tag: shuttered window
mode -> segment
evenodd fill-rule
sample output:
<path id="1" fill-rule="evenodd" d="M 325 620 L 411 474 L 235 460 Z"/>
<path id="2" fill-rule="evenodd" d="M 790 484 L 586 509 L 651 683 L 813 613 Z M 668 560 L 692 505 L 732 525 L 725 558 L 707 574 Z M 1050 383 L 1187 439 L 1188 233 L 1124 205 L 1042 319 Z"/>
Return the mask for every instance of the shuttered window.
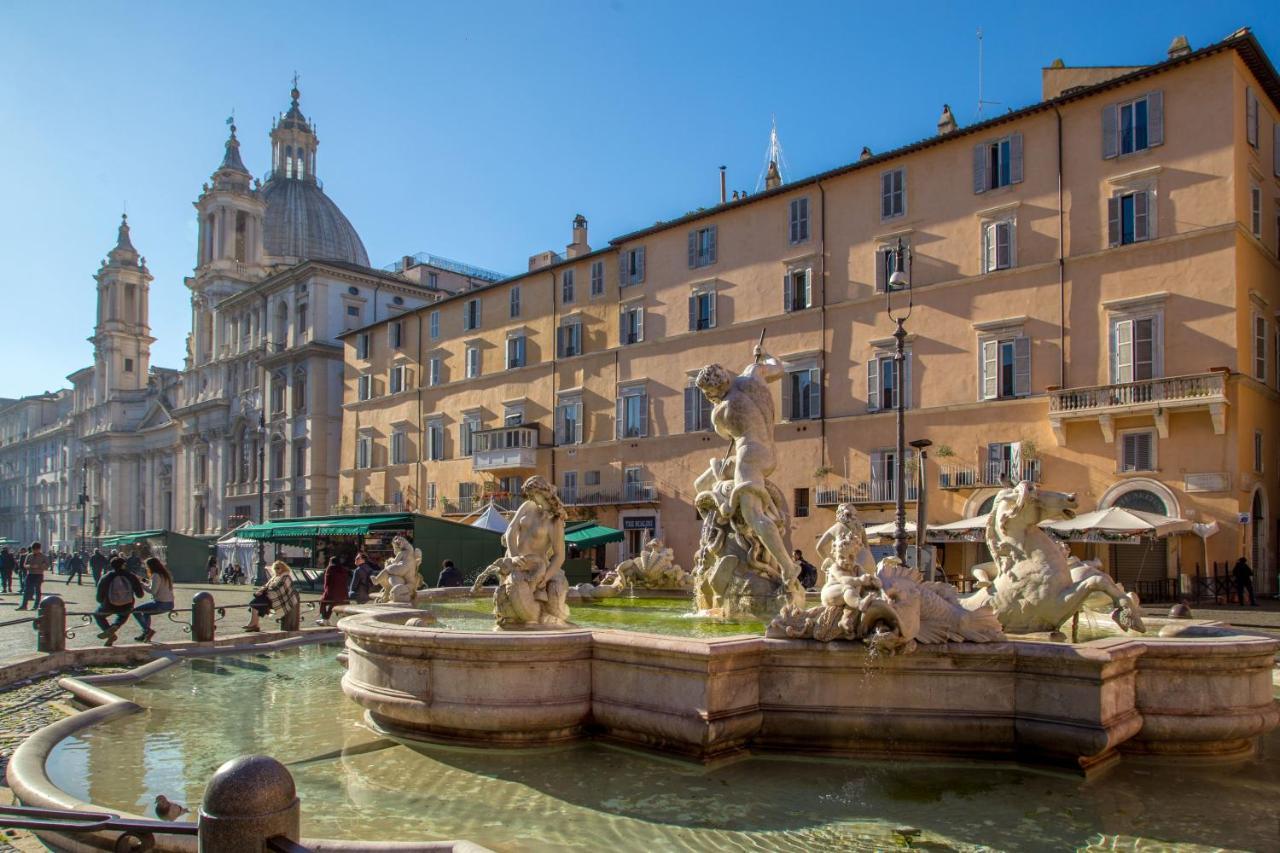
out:
<path id="1" fill-rule="evenodd" d="M 563 358 L 573 357 L 582 354 L 582 325 L 579 320 L 562 324 L 557 330 L 557 351 L 558 357 Z"/>
<path id="2" fill-rule="evenodd" d="M 525 335 L 516 335 L 507 338 L 507 369 L 513 369 L 523 367 L 526 365 L 527 340 Z"/>
<path id="3" fill-rule="evenodd" d="M 356 357 L 363 360 L 368 359 L 370 351 L 370 335 L 367 333 L 360 333 L 356 339 Z"/>
<path id="4" fill-rule="evenodd" d="M 389 324 L 389 340 L 390 346 L 394 349 L 400 349 L 403 345 L 403 324 L 399 321 Z"/>
<path id="5" fill-rule="evenodd" d="M 698 268 L 714 264 L 717 259 L 717 226 L 710 226 L 705 228 L 689 231 L 688 236 L 688 267 L 693 268 Z"/>
<path id="6" fill-rule="evenodd" d="M 1113 383 L 1127 383 L 1151 379 L 1159 374 L 1162 361 L 1159 317 L 1154 316 L 1119 318 L 1112 322 L 1112 379 Z"/>
<path id="7" fill-rule="evenodd" d="M 562 304 L 569 304 L 575 302 L 575 289 L 574 270 L 564 270 L 561 277 L 562 281 Z"/>
<path id="8" fill-rule="evenodd" d="M 893 354 L 881 354 L 868 362 L 868 411 L 890 410 L 896 408 L 896 372 Z M 911 408 L 911 353 L 909 349 L 905 352 L 903 368 L 903 404 L 905 408 Z"/>
<path id="9" fill-rule="evenodd" d="M 391 464 L 402 464 L 407 461 L 406 444 L 406 437 L 404 431 L 397 430 L 392 433 L 390 440 L 390 444 Z"/>
<path id="10" fill-rule="evenodd" d="M 644 437 L 648 434 L 647 392 L 642 388 L 629 388 L 623 390 L 616 403 L 616 435 L 617 439 Z"/>
<path id="11" fill-rule="evenodd" d="M 784 275 L 784 312 L 790 312 L 802 310 L 813 307 L 812 288 L 812 269 L 807 268 L 791 270 Z"/>
<path id="12" fill-rule="evenodd" d="M 371 398 L 373 385 L 372 380 L 372 376 L 368 375 L 360 375 L 357 381 L 358 399 L 363 401 Z"/>
<path id="13" fill-rule="evenodd" d="M 478 346 L 468 346 L 465 351 L 466 367 L 466 374 L 467 378 L 478 378 L 481 374 L 481 352 Z"/>
<path id="14" fill-rule="evenodd" d="M 794 245 L 806 242 L 809 238 L 809 201 L 808 197 L 791 200 L 789 207 L 789 242 Z"/>
<path id="15" fill-rule="evenodd" d="M 883 173 L 881 179 L 881 219 L 889 219 L 904 215 L 906 211 L 905 194 L 905 169 L 900 168 Z"/>
<path id="16" fill-rule="evenodd" d="M 1262 233 L 1262 208 L 1261 189 L 1257 186 L 1251 186 L 1250 193 L 1251 223 L 1250 221 L 1251 233 L 1256 237 L 1261 239 Z"/>
<path id="17" fill-rule="evenodd" d="M 1024 335 L 1004 339 L 992 338 L 982 340 L 980 344 L 981 357 L 979 383 L 982 399 L 995 399 L 1025 396 L 1030 393 L 1030 339 Z"/>
<path id="18" fill-rule="evenodd" d="M 792 421 L 816 419 L 821 417 L 821 370 L 816 367 L 788 370 L 782 385 L 782 412 L 785 420 Z"/>
<path id="19" fill-rule="evenodd" d="M 441 384 L 442 378 L 442 370 L 441 372 L 442 362 L 439 356 L 428 359 L 428 385 L 433 387 Z"/>
<path id="20" fill-rule="evenodd" d="M 460 455 L 464 457 L 469 457 L 473 455 L 474 451 L 474 433 L 481 429 L 481 423 L 478 418 L 472 416 L 468 416 L 461 421 L 459 425 L 459 443 Z"/>
<path id="21" fill-rule="evenodd" d="M 1023 178 L 1023 138 L 1021 133 L 1014 133 L 996 140 L 980 143 L 974 147 L 973 158 L 973 188 L 975 193 L 982 193 L 989 190 L 1021 182 Z"/>
<path id="22" fill-rule="evenodd" d="M 1010 268 L 1016 265 L 1016 252 L 1015 248 L 1016 228 L 1015 220 L 1007 219 L 990 222 L 984 222 L 982 230 L 983 239 L 982 252 L 982 269 L 984 273 Z"/>
<path id="23" fill-rule="evenodd" d="M 713 288 L 694 292 L 688 298 L 688 315 L 689 331 L 699 331 L 716 327 L 716 292 Z"/>
<path id="24" fill-rule="evenodd" d="M 590 293 L 592 297 L 603 295 L 604 291 L 604 261 L 594 261 L 590 268 Z"/>
<path id="25" fill-rule="evenodd" d="M 427 429 L 428 445 L 427 450 L 428 452 L 427 457 L 429 461 L 438 461 L 444 459 L 444 429 L 443 424 L 438 421 L 434 421 L 429 424 Z"/>
<path id="26" fill-rule="evenodd" d="M 1102 113 L 1102 157 L 1108 159 L 1133 153 L 1163 144 L 1163 92 L 1155 91 L 1134 100 L 1105 106 Z"/>
<path id="27" fill-rule="evenodd" d="M 429 335 L 433 340 L 439 338 L 440 334 L 440 314 L 438 310 L 433 310 L 429 316 Z"/>
<path id="28" fill-rule="evenodd" d="M 1131 471 L 1148 471 L 1153 470 L 1153 453 L 1154 433 L 1150 431 L 1127 432 L 1122 435 L 1122 451 L 1121 470 L 1126 472 Z"/>
<path id="29" fill-rule="evenodd" d="M 510 293 L 510 318 L 518 318 L 521 313 L 521 293 L 520 286 L 516 285 L 511 288 Z"/>
<path id="30" fill-rule="evenodd" d="M 479 328 L 481 323 L 481 305 L 479 299 L 471 299 L 466 303 L 464 311 L 464 330 L 474 330 Z"/>
<path id="31" fill-rule="evenodd" d="M 639 343 L 644 340 L 644 311 L 642 306 L 638 305 L 624 306 L 620 310 L 620 319 L 619 340 L 622 345 L 629 345 Z"/>
<path id="32" fill-rule="evenodd" d="M 712 428 L 711 419 L 712 402 L 691 381 L 684 390 L 684 425 L 686 433 L 692 432 L 707 431 Z"/>
<path id="33" fill-rule="evenodd" d="M 1245 96 L 1246 137 L 1249 145 L 1255 148 L 1259 148 L 1259 104 L 1257 96 L 1252 87 L 1246 87 Z"/>
<path id="34" fill-rule="evenodd" d="M 557 445 L 580 444 L 583 440 L 583 405 L 581 399 L 563 399 L 557 407 L 556 418 L 556 441 Z"/>
<path id="35" fill-rule="evenodd" d="M 622 251 L 619 257 L 619 286 L 623 287 L 643 283 L 645 275 L 645 247 L 640 247 Z"/>
<path id="36" fill-rule="evenodd" d="M 1151 238 L 1155 235 L 1153 193 L 1148 190 L 1128 190 L 1120 192 L 1108 199 L 1108 240 L 1111 247 L 1145 241 Z"/>
<path id="37" fill-rule="evenodd" d="M 407 368 L 403 365 L 398 365 L 390 369 L 389 378 L 389 393 L 395 394 L 406 390 L 407 386 Z"/>
<path id="38" fill-rule="evenodd" d="M 361 436 L 357 439 L 356 446 L 356 451 L 355 468 L 362 469 L 371 467 L 372 449 L 372 439 L 367 436 Z"/>
<path id="39" fill-rule="evenodd" d="M 1266 353 L 1268 337 L 1267 321 L 1263 316 L 1255 314 L 1253 318 L 1254 333 L 1253 338 L 1253 355 L 1255 378 L 1265 382 L 1267 375 L 1267 360 Z"/>

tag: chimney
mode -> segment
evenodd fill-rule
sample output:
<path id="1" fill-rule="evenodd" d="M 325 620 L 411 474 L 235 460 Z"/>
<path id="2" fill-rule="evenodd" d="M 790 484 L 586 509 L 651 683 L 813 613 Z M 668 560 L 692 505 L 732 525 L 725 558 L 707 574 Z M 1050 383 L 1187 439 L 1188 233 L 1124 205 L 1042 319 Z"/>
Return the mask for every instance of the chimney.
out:
<path id="1" fill-rule="evenodd" d="M 861 161 L 867 160 L 872 158 L 873 154 L 870 148 L 865 145 L 862 149 L 858 159 Z"/>
<path id="2" fill-rule="evenodd" d="M 407 270 L 415 264 L 414 258 L 409 255 L 404 255 L 400 265 L 402 272 Z"/>
<path id="3" fill-rule="evenodd" d="M 726 166 L 722 165 L 719 167 L 720 175 L 720 203 L 721 205 L 725 204 L 727 200 L 726 191 Z"/>
<path id="4" fill-rule="evenodd" d="M 579 214 L 573 219 L 572 236 L 572 241 L 566 248 L 565 257 L 572 258 L 589 253 L 591 249 L 587 241 L 587 221 L 583 215 Z"/>
<path id="5" fill-rule="evenodd" d="M 944 135 L 953 132 L 957 129 L 957 123 L 953 114 L 948 105 L 944 104 L 942 113 L 938 121 L 937 125 L 938 135 Z"/>
<path id="6" fill-rule="evenodd" d="M 765 179 L 765 186 L 766 190 L 771 190 L 781 186 L 782 180 L 778 169 L 776 160 L 770 160 L 767 173 Z"/>
<path id="7" fill-rule="evenodd" d="M 1185 35 L 1178 35 L 1172 41 L 1168 49 L 1167 54 L 1168 58 L 1172 59 L 1187 55 L 1191 53 L 1191 48 L 1188 40 Z"/>

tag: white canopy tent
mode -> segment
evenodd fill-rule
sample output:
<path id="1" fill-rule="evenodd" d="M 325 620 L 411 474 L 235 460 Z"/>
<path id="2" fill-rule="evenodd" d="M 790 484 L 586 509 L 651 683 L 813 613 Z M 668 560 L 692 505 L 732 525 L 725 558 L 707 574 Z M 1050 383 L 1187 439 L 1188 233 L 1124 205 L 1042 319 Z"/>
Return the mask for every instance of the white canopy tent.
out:
<path id="1" fill-rule="evenodd" d="M 896 531 L 896 523 L 891 521 L 865 527 L 866 536 L 870 539 L 891 539 Z M 914 536 L 917 528 L 915 522 L 907 521 L 904 529 L 908 536 Z"/>
<path id="2" fill-rule="evenodd" d="M 484 509 L 475 520 L 470 522 L 471 526 L 481 528 L 499 533 L 505 533 L 508 527 L 508 522 L 496 505 L 491 501 Z"/>
<path id="3" fill-rule="evenodd" d="M 239 529 L 250 522 L 246 521 L 222 536 L 215 542 L 215 550 L 218 566 L 220 571 L 228 565 L 237 565 L 245 569 L 246 573 L 252 572 L 257 560 L 258 544 L 256 540 L 241 537 L 237 535 Z"/>

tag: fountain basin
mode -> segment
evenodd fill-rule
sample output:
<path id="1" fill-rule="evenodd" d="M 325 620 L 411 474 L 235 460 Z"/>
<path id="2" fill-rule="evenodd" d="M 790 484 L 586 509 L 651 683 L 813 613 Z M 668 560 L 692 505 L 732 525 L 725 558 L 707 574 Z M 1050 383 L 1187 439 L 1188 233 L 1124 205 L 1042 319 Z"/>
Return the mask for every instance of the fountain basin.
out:
<path id="1" fill-rule="evenodd" d="M 346 634 L 348 665 L 342 688 L 380 726 L 400 736 L 491 746 L 528 746 L 596 736 L 708 762 L 748 750 L 858 757 L 879 756 L 958 757 L 1020 761 L 1092 772 L 1125 751 L 1166 756 L 1232 758 L 1250 754 L 1258 737 L 1276 727 L 1280 714 L 1272 698 L 1271 667 L 1278 644 L 1272 639 L 1241 635 L 1210 637 L 1114 637 L 1074 645 L 1025 638 L 994 643 L 922 646 L 912 655 L 875 659 L 861 645 L 743 637 L 693 639 L 602 629 L 506 632 L 460 632 L 402 625 L 415 611 L 384 610 L 347 616 L 337 626 Z"/>

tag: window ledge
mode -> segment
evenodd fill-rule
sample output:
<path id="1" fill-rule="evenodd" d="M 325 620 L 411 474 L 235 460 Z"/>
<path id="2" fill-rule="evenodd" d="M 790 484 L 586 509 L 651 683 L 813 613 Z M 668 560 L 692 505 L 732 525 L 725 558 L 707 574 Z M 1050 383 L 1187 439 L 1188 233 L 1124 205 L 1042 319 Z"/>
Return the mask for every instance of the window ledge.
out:
<path id="1" fill-rule="evenodd" d="M 1168 291 L 1159 291 L 1141 295 L 1105 300 L 1101 304 L 1102 309 L 1110 311 L 1120 311 L 1162 306 L 1168 299 L 1170 295 Z"/>
<path id="2" fill-rule="evenodd" d="M 1020 316 L 1008 317 L 990 321 L 976 322 L 972 324 L 972 328 L 978 332 L 992 332 L 1024 326 L 1029 319 L 1025 314 Z"/>
<path id="3" fill-rule="evenodd" d="M 983 209 L 975 212 L 974 216 L 979 219 L 984 220 L 1001 218 L 1010 214 L 1016 213 L 1021 204 L 1021 200 L 1013 200 L 1013 201 Z"/>
<path id="4" fill-rule="evenodd" d="M 1106 178 L 1108 184 L 1117 185 L 1122 185 L 1156 177 L 1163 169 L 1162 165 L 1157 164 Z"/>

